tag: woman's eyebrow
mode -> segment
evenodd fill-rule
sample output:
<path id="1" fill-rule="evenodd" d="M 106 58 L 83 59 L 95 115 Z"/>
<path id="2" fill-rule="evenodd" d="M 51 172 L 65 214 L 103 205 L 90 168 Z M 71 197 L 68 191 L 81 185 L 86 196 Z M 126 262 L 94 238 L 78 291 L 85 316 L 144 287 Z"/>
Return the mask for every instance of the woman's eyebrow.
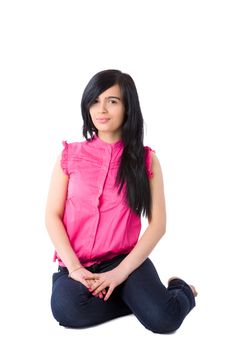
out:
<path id="1" fill-rule="evenodd" d="M 116 99 L 121 100 L 121 98 L 116 96 L 109 96 L 105 98 L 108 99 L 113 98 Z"/>

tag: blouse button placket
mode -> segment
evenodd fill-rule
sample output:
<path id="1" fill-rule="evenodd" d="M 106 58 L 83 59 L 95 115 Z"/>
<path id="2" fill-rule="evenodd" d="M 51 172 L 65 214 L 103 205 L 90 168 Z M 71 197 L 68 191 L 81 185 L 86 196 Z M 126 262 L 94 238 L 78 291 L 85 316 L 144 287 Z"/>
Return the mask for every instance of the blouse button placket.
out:
<path id="1" fill-rule="evenodd" d="M 111 145 L 110 145 L 105 148 L 105 149 L 102 160 L 102 164 L 99 175 L 98 184 L 98 194 L 96 199 L 95 199 L 97 214 L 96 221 L 96 225 L 94 229 L 92 247 L 90 251 L 90 260 L 91 258 L 92 252 L 95 242 L 96 234 L 98 230 L 99 221 L 100 215 L 100 198 L 103 192 L 103 190 L 106 179 L 109 169 L 112 157 L 112 149 Z"/>

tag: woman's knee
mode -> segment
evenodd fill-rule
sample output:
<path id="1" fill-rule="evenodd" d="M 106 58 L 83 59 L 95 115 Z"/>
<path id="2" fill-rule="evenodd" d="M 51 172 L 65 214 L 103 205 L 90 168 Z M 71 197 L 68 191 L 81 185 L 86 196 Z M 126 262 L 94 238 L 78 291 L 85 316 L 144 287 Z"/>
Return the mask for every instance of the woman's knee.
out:
<path id="1" fill-rule="evenodd" d="M 153 332 L 153 333 L 164 334 L 175 332 L 180 326 L 180 323 L 175 322 L 171 322 L 167 321 L 169 322 L 153 322 L 147 327 L 145 327 Z"/>
<path id="2" fill-rule="evenodd" d="M 77 324 L 77 312 L 75 306 L 72 302 L 72 301 L 65 297 L 65 295 L 60 295 L 60 293 L 55 292 L 52 294 L 51 301 L 51 307 L 52 313 L 54 317 L 59 324 L 63 326 L 72 327 L 74 326 L 74 319 L 76 324 Z"/>
<path id="3" fill-rule="evenodd" d="M 178 317 L 174 315 L 173 316 L 163 311 L 165 310 L 158 311 L 153 310 L 143 318 L 139 319 L 141 322 L 145 327 L 146 328 L 154 333 L 164 334 L 167 333 L 171 333 L 177 330 L 180 326 L 182 322 Z"/>
<path id="4" fill-rule="evenodd" d="M 54 318 L 58 321 L 60 325 L 68 327 L 73 327 L 78 328 L 83 326 L 82 308 L 84 308 L 87 301 L 87 296 L 80 292 L 82 288 L 73 288 L 67 284 L 64 280 L 63 283 L 58 283 L 54 286 L 51 298 L 51 308 Z"/>

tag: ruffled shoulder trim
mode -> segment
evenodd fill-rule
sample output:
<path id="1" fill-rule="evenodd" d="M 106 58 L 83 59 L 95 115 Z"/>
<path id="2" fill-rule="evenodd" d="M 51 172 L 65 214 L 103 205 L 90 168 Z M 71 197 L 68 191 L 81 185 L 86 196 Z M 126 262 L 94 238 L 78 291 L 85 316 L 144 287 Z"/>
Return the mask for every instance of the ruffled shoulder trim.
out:
<path id="1" fill-rule="evenodd" d="M 145 162 L 147 174 L 149 178 L 152 178 L 154 174 L 153 175 L 152 166 L 152 157 L 153 153 L 156 153 L 155 150 L 152 149 L 148 146 L 144 146 L 145 154 Z"/>
<path id="2" fill-rule="evenodd" d="M 68 145 L 67 141 L 63 141 L 62 143 L 64 148 L 63 149 L 62 153 L 61 154 L 61 161 L 60 163 L 63 170 L 66 175 L 69 175 L 68 168 Z"/>

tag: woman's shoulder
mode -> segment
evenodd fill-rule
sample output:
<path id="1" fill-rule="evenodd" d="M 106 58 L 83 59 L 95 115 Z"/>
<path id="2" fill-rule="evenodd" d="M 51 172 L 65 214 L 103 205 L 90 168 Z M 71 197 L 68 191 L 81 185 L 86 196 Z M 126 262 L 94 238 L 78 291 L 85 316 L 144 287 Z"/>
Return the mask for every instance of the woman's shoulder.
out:
<path id="1" fill-rule="evenodd" d="M 61 166 L 65 174 L 69 175 L 70 172 L 74 166 L 74 164 L 78 158 L 82 155 L 83 152 L 82 151 L 83 147 L 86 142 L 87 141 L 74 141 L 70 142 L 66 141 L 62 141 L 63 147 L 60 158 Z"/>
<path id="2" fill-rule="evenodd" d="M 62 142 L 64 150 L 69 151 L 69 153 L 71 153 L 75 152 L 79 150 L 84 146 L 85 146 L 87 142 L 86 140 L 82 141 L 71 141 L 63 140 Z"/>
<path id="3" fill-rule="evenodd" d="M 144 146 L 145 158 L 145 164 L 147 173 L 149 178 L 152 178 L 153 176 L 153 166 L 155 153 L 156 153 L 154 149 L 153 149 L 149 146 Z"/>
<path id="4" fill-rule="evenodd" d="M 63 145 L 67 145 L 71 147 L 76 147 L 80 145 L 88 143 L 87 142 L 87 140 L 77 141 L 69 140 L 71 141 L 63 140 L 62 143 Z"/>
<path id="5" fill-rule="evenodd" d="M 155 150 L 148 146 L 144 146 L 145 154 L 145 160 L 146 170 L 149 178 L 152 178 L 154 174 L 154 173 L 158 167 L 160 167 L 159 159 L 158 158 Z"/>
<path id="6" fill-rule="evenodd" d="M 155 153 L 155 150 L 153 149 L 149 146 L 144 146 L 144 149 L 146 154 L 150 154 L 151 152 L 154 153 Z"/>

